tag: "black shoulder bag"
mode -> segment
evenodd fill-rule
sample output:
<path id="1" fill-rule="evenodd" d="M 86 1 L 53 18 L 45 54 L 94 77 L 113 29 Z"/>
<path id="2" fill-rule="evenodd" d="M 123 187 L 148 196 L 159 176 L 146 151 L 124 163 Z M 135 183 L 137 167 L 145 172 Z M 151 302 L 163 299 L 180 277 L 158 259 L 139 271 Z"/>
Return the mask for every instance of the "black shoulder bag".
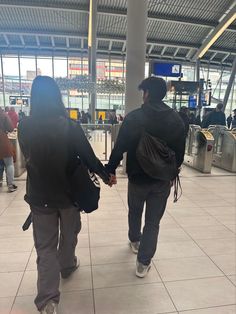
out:
<path id="1" fill-rule="evenodd" d="M 90 213 L 97 209 L 99 205 L 98 205 L 100 197 L 100 184 L 95 174 L 89 170 L 76 153 L 73 149 L 71 144 L 69 147 L 69 157 L 70 163 L 69 161 L 68 178 L 70 187 L 70 191 L 72 202 L 82 211 L 86 213 Z M 69 122 L 69 128 L 70 142 L 73 141 L 73 131 L 72 124 L 73 123 Z"/>

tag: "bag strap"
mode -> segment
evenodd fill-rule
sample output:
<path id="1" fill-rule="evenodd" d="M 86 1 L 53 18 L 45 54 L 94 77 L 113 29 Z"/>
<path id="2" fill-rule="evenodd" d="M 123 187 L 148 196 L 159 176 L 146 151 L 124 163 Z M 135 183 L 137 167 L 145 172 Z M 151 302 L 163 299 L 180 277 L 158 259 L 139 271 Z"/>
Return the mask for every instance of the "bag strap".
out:
<path id="1" fill-rule="evenodd" d="M 175 203 L 179 200 L 182 195 L 182 188 L 179 176 L 178 174 L 176 178 L 175 178 L 173 183 L 174 187 L 174 203 Z M 180 195 L 179 192 L 179 188 L 180 190 Z"/>

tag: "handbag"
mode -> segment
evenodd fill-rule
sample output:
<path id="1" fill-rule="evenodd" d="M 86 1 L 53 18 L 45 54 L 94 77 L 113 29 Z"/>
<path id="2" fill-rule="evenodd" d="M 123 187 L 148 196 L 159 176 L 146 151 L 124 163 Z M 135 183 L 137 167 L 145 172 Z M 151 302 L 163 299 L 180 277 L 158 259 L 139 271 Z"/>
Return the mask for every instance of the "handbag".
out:
<path id="1" fill-rule="evenodd" d="M 100 197 L 100 184 L 95 174 L 88 169 L 83 163 L 79 157 L 80 156 L 76 156 L 76 160 L 69 176 L 70 192 L 73 203 L 82 211 L 86 213 L 90 213 L 97 209 L 99 205 L 98 205 Z"/>
<path id="2" fill-rule="evenodd" d="M 78 207 L 80 211 L 84 211 L 86 213 L 90 213 L 97 209 L 99 205 L 100 193 L 100 184 L 95 174 L 89 170 L 75 151 L 72 146 L 73 145 L 69 145 L 69 158 L 68 177 L 70 193 L 71 199 L 74 205 Z M 69 144 L 74 137 L 72 121 L 69 119 Z"/>

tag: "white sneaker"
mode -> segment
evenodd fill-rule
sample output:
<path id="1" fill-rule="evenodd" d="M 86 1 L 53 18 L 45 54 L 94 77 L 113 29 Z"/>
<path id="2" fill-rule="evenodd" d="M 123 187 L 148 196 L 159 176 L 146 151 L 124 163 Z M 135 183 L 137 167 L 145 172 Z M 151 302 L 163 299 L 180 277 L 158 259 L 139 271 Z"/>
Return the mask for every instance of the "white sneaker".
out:
<path id="1" fill-rule="evenodd" d="M 8 193 L 11 193 L 17 190 L 17 186 L 13 184 L 11 185 L 9 185 L 8 188 Z"/>
<path id="2" fill-rule="evenodd" d="M 58 314 L 57 308 L 58 310 L 58 305 L 54 302 L 53 301 L 49 301 L 40 313 L 43 314 Z"/>
<path id="3" fill-rule="evenodd" d="M 148 265 L 144 265 L 141 263 L 137 261 L 136 264 L 136 276 L 140 278 L 144 278 L 147 274 L 151 267 L 151 263 Z"/>
<path id="4" fill-rule="evenodd" d="M 136 254 L 137 254 L 139 249 L 140 244 L 139 240 L 138 242 L 132 242 L 128 243 L 130 244 L 130 247 L 133 253 Z"/>

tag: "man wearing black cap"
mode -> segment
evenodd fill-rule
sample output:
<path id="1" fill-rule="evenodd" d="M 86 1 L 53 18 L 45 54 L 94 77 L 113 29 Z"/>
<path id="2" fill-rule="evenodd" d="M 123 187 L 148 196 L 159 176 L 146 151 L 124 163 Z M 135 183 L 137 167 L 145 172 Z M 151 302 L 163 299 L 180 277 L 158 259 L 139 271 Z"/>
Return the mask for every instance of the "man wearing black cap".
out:
<path id="1" fill-rule="evenodd" d="M 140 84 L 139 89 L 143 91 L 143 98 L 144 104 L 139 108 L 129 113 L 125 118 L 122 125 L 114 148 L 111 154 L 107 168 L 109 172 L 114 174 L 116 169 L 123 157 L 123 153 L 127 152 L 127 172 L 129 180 L 128 191 L 128 198 L 129 214 L 128 218 L 129 228 L 129 235 L 130 246 L 133 252 L 137 254 L 136 275 L 142 278 L 146 275 L 151 266 L 151 260 L 155 254 L 159 230 L 159 223 L 164 213 L 171 186 L 170 181 L 158 180 L 152 178 L 146 174 L 137 160 L 136 151 L 144 130 L 149 134 L 165 142 L 175 153 L 177 167 L 179 168 L 183 162 L 185 147 L 185 130 L 184 125 L 179 115 L 172 109 L 167 106 L 162 100 L 165 96 L 167 91 L 166 83 L 162 78 L 151 77 L 146 79 Z M 146 203 L 145 224 L 141 233 L 142 216 L 144 205 Z"/>

